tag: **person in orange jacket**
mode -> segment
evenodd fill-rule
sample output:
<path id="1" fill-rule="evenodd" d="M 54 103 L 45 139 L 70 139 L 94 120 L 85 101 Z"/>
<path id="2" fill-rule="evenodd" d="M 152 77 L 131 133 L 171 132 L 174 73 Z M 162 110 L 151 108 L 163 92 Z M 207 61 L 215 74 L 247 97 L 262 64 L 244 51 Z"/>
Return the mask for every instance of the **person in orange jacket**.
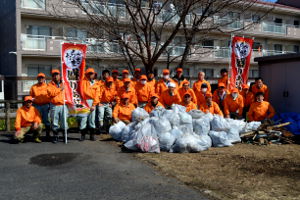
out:
<path id="1" fill-rule="evenodd" d="M 43 124 L 45 125 L 46 133 L 46 140 L 49 141 L 50 139 L 50 130 L 49 111 L 50 107 L 49 103 L 50 103 L 49 97 L 47 91 L 47 84 L 45 81 L 45 77 L 46 77 L 44 73 L 39 73 L 37 76 L 38 83 L 35 84 L 31 87 L 30 92 L 30 96 L 34 97 L 33 98 L 33 106 L 38 109 L 41 115 Z"/>
<path id="2" fill-rule="evenodd" d="M 197 104 L 195 104 L 192 100 L 192 98 L 191 93 L 187 92 L 183 95 L 183 98 L 181 104 L 181 105 L 186 107 L 186 112 L 188 112 L 192 110 L 196 110 L 197 108 Z"/>
<path id="3" fill-rule="evenodd" d="M 153 92 L 154 94 L 155 92 L 155 90 L 157 82 L 156 82 L 154 74 L 151 70 L 150 72 L 147 73 L 148 83 L 148 84 L 151 88 Z"/>
<path id="4" fill-rule="evenodd" d="M 173 78 L 173 79 L 176 83 L 178 87 L 181 87 L 182 86 L 182 82 L 185 80 L 186 80 L 183 74 L 183 69 L 181 68 L 177 68 L 176 71 L 176 73 L 174 77 Z"/>
<path id="5" fill-rule="evenodd" d="M 122 95 L 125 93 L 129 95 L 130 97 L 129 101 L 136 106 L 137 106 L 138 103 L 137 98 L 136 92 L 134 88 L 131 85 L 131 80 L 128 78 L 127 78 L 123 79 L 123 81 L 124 85 L 119 89 L 118 93 L 118 97 L 117 101 L 119 104 Z"/>
<path id="6" fill-rule="evenodd" d="M 114 108 L 113 113 L 113 118 L 115 123 L 120 122 L 118 121 L 122 121 L 126 124 L 128 124 L 131 122 L 132 118 L 132 113 L 135 108 L 135 106 L 129 102 L 130 95 L 126 94 L 128 93 L 123 93 L 121 97 L 121 102 L 117 104 Z"/>
<path id="7" fill-rule="evenodd" d="M 203 72 L 199 72 L 198 75 L 198 79 L 195 83 L 194 81 L 193 88 L 194 91 L 196 96 L 200 95 L 202 93 L 201 89 L 202 90 L 201 86 L 204 84 L 208 85 L 207 86 L 207 92 L 211 92 L 211 86 L 209 82 L 205 80 L 205 73 Z"/>
<path id="8" fill-rule="evenodd" d="M 168 89 L 163 92 L 160 97 L 160 100 L 163 105 L 168 109 L 174 104 L 180 104 L 181 102 L 181 98 L 177 90 L 176 89 L 176 84 L 172 82 L 171 81 L 168 85 Z"/>
<path id="9" fill-rule="evenodd" d="M 222 111 L 224 111 L 224 99 L 225 99 L 228 94 L 229 96 L 229 92 L 226 88 L 225 84 L 223 83 L 219 83 L 218 85 L 218 89 L 214 91 L 213 96 L 213 101 L 217 103 Z"/>
<path id="10" fill-rule="evenodd" d="M 149 85 L 148 85 L 147 81 L 147 77 L 146 75 L 142 75 L 141 74 L 140 79 L 135 85 L 135 89 L 137 97 L 138 103 L 138 107 L 144 108 L 147 103 L 149 102 L 151 95 L 153 92 L 153 91 Z"/>
<path id="11" fill-rule="evenodd" d="M 102 75 L 101 79 L 98 79 L 100 80 L 95 83 L 100 87 L 100 88 L 104 86 L 105 84 L 105 82 L 106 78 L 110 76 L 110 71 L 108 70 L 104 70 L 102 71 Z M 95 75 L 95 72 L 94 73 Z"/>
<path id="12" fill-rule="evenodd" d="M 243 97 L 244 103 L 243 116 L 246 120 L 247 113 L 249 110 L 250 106 L 255 100 L 255 98 L 252 92 L 250 91 L 249 90 L 250 87 L 246 84 L 242 84 L 242 91 L 240 93 Z"/>
<path id="13" fill-rule="evenodd" d="M 122 81 L 118 79 L 119 74 L 118 70 L 114 69 L 116 70 L 112 70 L 112 77 L 114 81 L 113 80 L 113 84 L 114 86 L 116 91 L 119 91 L 117 90 L 121 87 L 122 83 L 121 84 Z"/>
<path id="14" fill-rule="evenodd" d="M 204 82 L 201 86 L 201 89 L 199 93 L 198 91 L 196 96 L 197 100 L 197 103 L 198 107 L 202 104 L 206 102 L 205 98 L 206 94 L 210 93 L 208 90 L 208 85 L 205 83 Z"/>
<path id="15" fill-rule="evenodd" d="M 226 68 L 222 68 L 224 69 L 221 69 L 220 74 L 221 74 L 221 78 L 218 79 L 218 84 L 221 83 L 223 83 L 225 86 L 226 89 L 229 83 L 228 76 L 228 70 Z"/>
<path id="16" fill-rule="evenodd" d="M 269 90 L 267 86 L 263 83 L 263 79 L 260 77 L 259 77 L 255 79 L 255 83 L 256 84 L 252 85 L 251 90 L 255 97 L 256 95 L 256 93 L 261 92 L 264 94 L 264 101 L 269 101 Z"/>
<path id="17" fill-rule="evenodd" d="M 112 109 L 115 105 L 117 100 L 117 92 L 113 86 L 113 81 L 114 81 L 112 77 L 108 77 L 106 80 L 105 85 L 102 89 L 100 94 L 99 97 L 99 105 L 98 110 L 99 108 L 99 113 L 98 117 L 100 128 L 103 127 L 104 130 L 105 128 L 105 131 L 108 131 L 110 125 L 112 120 Z"/>
<path id="18" fill-rule="evenodd" d="M 270 103 L 266 101 L 264 101 L 264 94 L 261 92 L 257 92 L 255 96 L 256 100 L 256 101 L 251 104 L 248 114 L 248 120 L 251 121 L 261 121 L 273 118 L 275 114 L 275 110 L 274 109 Z"/>
<path id="19" fill-rule="evenodd" d="M 122 78 L 120 83 L 118 87 L 118 90 L 122 87 L 124 86 L 124 80 L 127 79 L 128 80 L 129 78 L 132 88 L 133 86 L 134 85 L 132 81 L 129 77 L 129 71 L 127 70 L 123 70 L 122 73 Z"/>
<path id="20" fill-rule="evenodd" d="M 65 87 L 61 80 L 60 71 L 56 69 L 53 69 L 51 73 L 52 75 L 52 80 L 49 84 L 48 82 L 47 92 L 50 99 L 50 109 L 51 123 L 52 131 L 54 136 L 53 139 L 53 143 L 57 143 L 58 141 L 58 132 L 60 128 L 62 129 L 62 133 L 64 134 L 64 130 L 69 128 L 68 127 L 67 120 L 68 110 L 66 106 L 65 104 L 64 106 L 65 92 Z"/>
<path id="21" fill-rule="evenodd" d="M 172 79 L 170 77 L 170 71 L 168 69 L 164 69 L 163 72 L 163 78 L 158 81 L 156 87 L 156 95 L 157 93 L 160 97 L 164 91 L 168 90 L 168 84 L 172 82 L 173 83 L 174 83 L 177 88 L 177 83 Z"/>
<path id="22" fill-rule="evenodd" d="M 239 94 L 239 90 L 237 88 L 233 88 L 230 95 L 227 95 L 224 101 L 224 114 L 226 118 L 230 118 L 230 117 L 235 119 L 239 118 L 238 119 L 242 118 L 243 110 L 244 106 L 243 97 Z"/>
<path id="23" fill-rule="evenodd" d="M 80 141 L 84 141 L 85 140 L 85 136 L 89 131 L 90 135 L 90 139 L 91 141 L 95 141 L 95 132 L 96 124 L 95 126 L 96 106 L 97 106 L 99 102 L 99 98 L 100 88 L 97 84 L 94 78 L 95 78 L 95 72 L 93 68 L 88 68 L 85 72 L 85 76 L 83 80 L 82 81 L 82 89 L 83 97 L 86 101 L 88 105 L 90 108 L 90 113 L 86 116 L 77 116 L 77 117 L 79 124 L 79 129 L 81 134 Z"/>
<path id="24" fill-rule="evenodd" d="M 33 132 L 34 141 L 38 143 L 42 141 L 38 138 L 41 134 L 43 126 L 41 122 L 41 117 L 39 111 L 33 105 L 32 107 L 33 99 L 31 96 L 26 96 L 24 99 L 24 105 L 17 110 L 16 116 L 15 127 L 16 131 L 15 134 L 15 138 L 18 142 L 22 142 L 24 141 L 24 137 L 26 133 Z"/>
<path id="25" fill-rule="evenodd" d="M 157 94 L 153 93 L 151 96 L 150 100 L 144 108 L 148 113 L 152 112 L 155 108 L 160 107 L 164 108 L 163 103 L 162 105 L 159 101 L 159 96 Z"/>
<path id="26" fill-rule="evenodd" d="M 218 104 L 212 100 L 212 95 L 211 93 L 207 93 L 205 97 L 205 102 L 201 103 L 201 106 L 200 104 L 199 109 L 205 113 L 208 113 L 215 114 L 219 115 L 223 117 L 223 114 Z"/>
<path id="27" fill-rule="evenodd" d="M 185 98 L 183 98 L 185 94 L 186 93 L 188 93 L 186 92 L 190 93 L 192 100 L 193 103 L 197 105 L 197 98 L 194 92 L 189 86 L 190 82 L 186 80 L 185 80 L 181 82 L 182 86 L 183 87 L 180 87 L 178 91 L 182 100 Z"/>
<path id="28" fill-rule="evenodd" d="M 134 76 L 131 80 L 132 82 L 132 87 L 136 87 L 135 86 L 139 81 L 141 74 L 141 68 L 135 68 L 134 73 L 133 77 Z"/>

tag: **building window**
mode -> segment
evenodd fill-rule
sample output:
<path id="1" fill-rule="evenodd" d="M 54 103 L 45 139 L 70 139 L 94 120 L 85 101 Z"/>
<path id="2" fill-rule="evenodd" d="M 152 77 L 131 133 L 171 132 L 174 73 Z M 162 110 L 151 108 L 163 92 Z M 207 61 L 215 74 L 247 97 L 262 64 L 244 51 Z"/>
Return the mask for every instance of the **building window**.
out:
<path id="1" fill-rule="evenodd" d="M 282 24 L 282 19 L 278 18 L 275 18 L 274 23 L 277 25 L 281 26 Z"/>
<path id="2" fill-rule="evenodd" d="M 249 76 L 248 74 L 249 78 L 255 78 L 259 77 L 259 70 L 249 70 Z"/>
<path id="3" fill-rule="evenodd" d="M 299 28 L 299 20 L 294 20 L 294 26 L 297 28 Z"/>
<path id="4" fill-rule="evenodd" d="M 36 77 L 38 73 L 43 73 L 48 77 L 52 76 L 51 75 L 52 65 L 36 64 L 29 64 L 27 67 L 27 73 L 28 77 Z"/>
<path id="5" fill-rule="evenodd" d="M 254 50 L 261 49 L 262 49 L 262 46 L 260 42 L 254 42 L 253 44 L 253 48 Z"/>
<path id="6" fill-rule="evenodd" d="M 299 45 L 294 45 L 293 51 L 297 53 L 299 53 L 300 52 L 299 49 L 300 51 Z"/>
<path id="7" fill-rule="evenodd" d="M 50 36 L 52 35 L 52 31 L 51 27 L 45 26 L 40 26 L 31 25 L 27 26 L 26 32 L 27 34 L 36 35 L 41 35 Z"/>
<path id="8" fill-rule="evenodd" d="M 283 49 L 281 44 L 274 44 L 274 50 L 277 52 L 282 52 Z"/>
<path id="9" fill-rule="evenodd" d="M 256 14 L 252 15 L 252 22 L 257 23 L 259 23 L 261 19 L 259 15 L 254 15 Z"/>
<path id="10" fill-rule="evenodd" d="M 202 44 L 203 48 L 213 48 L 214 46 L 214 40 L 205 40 L 201 42 L 203 43 Z"/>
<path id="11" fill-rule="evenodd" d="M 87 32 L 85 30 L 81 30 L 76 28 L 67 28 L 66 35 L 67 37 L 76 38 L 83 40 L 85 40 L 87 37 Z"/>
<path id="12" fill-rule="evenodd" d="M 21 0 L 21 7 L 23 8 L 38 9 L 45 9 L 45 0 Z"/>

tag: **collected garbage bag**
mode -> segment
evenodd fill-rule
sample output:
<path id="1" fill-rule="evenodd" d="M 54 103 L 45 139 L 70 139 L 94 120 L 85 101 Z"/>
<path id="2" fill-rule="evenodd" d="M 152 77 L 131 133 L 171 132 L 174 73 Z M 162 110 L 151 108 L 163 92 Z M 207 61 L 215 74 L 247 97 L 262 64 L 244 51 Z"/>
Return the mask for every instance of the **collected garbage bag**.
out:
<path id="1" fill-rule="evenodd" d="M 124 142 L 126 142 L 131 139 L 131 136 L 134 130 L 137 123 L 138 122 L 133 122 L 129 124 L 122 129 L 121 140 Z"/>
<path id="2" fill-rule="evenodd" d="M 191 133 L 189 134 L 193 133 L 193 124 L 192 123 L 190 124 L 185 124 L 174 126 L 172 127 L 174 128 L 178 128 L 179 129 L 184 133 Z"/>
<path id="3" fill-rule="evenodd" d="M 170 132 L 165 132 L 167 133 L 160 134 L 159 138 L 159 142 L 160 148 L 162 151 L 169 151 L 171 147 L 174 143 L 176 139 L 176 136 L 174 135 Z"/>
<path id="4" fill-rule="evenodd" d="M 239 129 L 235 127 L 231 127 L 227 134 L 227 138 L 230 143 L 237 143 L 241 142 L 240 133 L 239 135 L 240 131 Z"/>
<path id="5" fill-rule="evenodd" d="M 165 118 L 166 119 L 170 122 L 172 126 L 176 126 L 179 125 L 180 121 L 180 119 L 179 114 L 175 112 L 172 110 L 165 110 L 162 115 L 161 118 Z"/>
<path id="6" fill-rule="evenodd" d="M 230 128 L 230 129 L 234 128 L 238 130 L 239 133 L 241 133 L 245 127 L 247 123 L 243 120 L 236 120 L 228 118 L 226 119 L 229 124 Z"/>
<path id="7" fill-rule="evenodd" d="M 201 136 L 202 135 L 207 135 L 209 133 L 210 129 L 210 124 L 209 119 L 208 119 L 204 117 L 200 119 L 197 119 L 193 120 L 193 129 L 196 134 Z"/>
<path id="8" fill-rule="evenodd" d="M 192 119 L 198 119 L 202 118 L 205 114 L 200 110 L 194 110 L 196 109 L 189 111 L 188 114 L 192 116 Z"/>
<path id="9" fill-rule="evenodd" d="M 158 135 L 162 134 L 160 133 L 165 133 L 170 131 L 172 128 L 170 123 L 166 118 L 162 117 L 151 117 L 150 119 L 150 123 L 154 126 L 153 127 Z"/>
<path id="10" fill-rule="evenodd" d="M 211 129 L 214 131 L 223 131 L 227 132 L 230 128 L 230 126 L 228 122 L 227 123 L 226 119 L 218 115 L 214 115 L 213 118 L 213 120 L 211 122 Z"/>
<path id="11" fill-rule="evenodd" d="M 193 152 L 198 152 L 203 151 L 208 149 L 209 141 L 206 140 L 210 139 L 209 137 L 205 138 L 203 138 L 193 133 L 191 134 L 183 134 L 180 138 L 176 139 L 175 144 L 171 147 L 170 152 L 176 153 Z"/>
<path id="12" fill-rule="evenodd" d="M 261 125 L 261 122 L 257 121 L 255 121 L 247 123 L 243 130 L 240 132 L 245 132 L 254 131 L 258 129 Z"/>
<path id="13" fill-rule="evenodd" d="M 160 107 L 157 107 L 153 110 L 151 111 L 149 115 L 151 116 L 149 117 L 161 117 L 163 113 L 165 110 L 165 108 L 158 106 Z"/>
<path id="14" fill-rule="evenodd" d="M 209 120 L 210 123 L 213 119 L 214 117 L 214 115 L 210 113 L 206 113 L 206 115 L 205 113 L 203 117 Z"/>
<path id="15" fill-rule="evenodd" d="M 174 127 L 170 132 L 176 139 L 182 136 L 183 134 L 183 133 L 179 128 L 175 127 Z"/>
<path id="16" fill-rule="evenodd" d="M 159 141 L 156 132 L 151 123 L 150 124 L 148 119 L 147 121 L 147 119 L 142 122 L 140 122 L 144 125 L 138 129 L 135 133 L 133 138 L 124 144 L 125 147 L 132 150 L 137 150 L 137 149 L 143 152 L 153 152 L 158 153 L 160 152 Z"/>
<path id="17" fill-rule="evenodd" d="M 192 116 L 185 112 L 182 112 L 178 113 L 178 114 L 180 118 L 180 122 L 181 126 L 183 124 L 192 124 Z"/>
<path id="18" fill-rule="evenodd" d="M 147 111 L 146 111 L 142 108 L 139 107 L 137 108 L 134 110 L 133 109 L 132 116 L 132 121 L 141 121 L 149 117 L 149 115 Z"/>
<path id="19" fill-rule="evenodd" d="M 231 142 L 228 140 L 227 133 L 224 131 L 210 131 L 209 134 L 210 138 L 211 136 L 213 146 L 216 147 L 221 147 L 232 146 Z"/>
<path id="20" fill-rule="evenodd" d="M 121 141 L 122 139 L 122 131 L 126 126 L 126 124 L 121 121 L 120 121 L 109 128 L 109 133 L 112 137 L 114 139 L 118 141 Z"/>
<path id="21" fill-rule="evenodd" d="M 171 107 L 172 110 L 176 113 L 185 113 L 186 111 L 186 107 L 182 106 L 183 105 L 173 104 Z"/>

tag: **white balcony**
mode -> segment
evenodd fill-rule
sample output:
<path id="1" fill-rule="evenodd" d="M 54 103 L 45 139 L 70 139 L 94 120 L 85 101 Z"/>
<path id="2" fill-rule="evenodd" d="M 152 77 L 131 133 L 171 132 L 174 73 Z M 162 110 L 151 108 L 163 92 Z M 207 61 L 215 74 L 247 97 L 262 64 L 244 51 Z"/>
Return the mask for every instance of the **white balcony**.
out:
<path id="1" fill-rule="evenodd" d="M 270 23 L 266 22 L 262 22 L 262 31 L 264 32 L 268 32 L 281 34 L 285 34 L 287 33 L 286 29 L 286 25 L 280 24 Z"/>
<path id="2" fill-rule="evenodd" d="M 32 9 L 45 10 L 46 0 L 21 0 L 21 8 L 30 9 Z"/>

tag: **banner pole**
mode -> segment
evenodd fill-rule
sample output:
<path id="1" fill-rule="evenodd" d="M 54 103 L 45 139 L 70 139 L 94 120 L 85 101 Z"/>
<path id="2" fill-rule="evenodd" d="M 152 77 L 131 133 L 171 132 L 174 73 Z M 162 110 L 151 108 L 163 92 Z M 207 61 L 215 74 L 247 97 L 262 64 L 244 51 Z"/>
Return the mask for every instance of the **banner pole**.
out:
<path id="1" fill-rule="evenodd" d="M 228 70 L 228 76 L 227 89 L 229 89 L 231 84 L 230 85 L 231 73 L 231 68 L 232 62 L 231 64 L 232 50 L 233 52 L 232 45 L 232 40 L 234 36 L 234 34 L 231 34 L 230 44 L 229 49 L 229 55 Z"/>
<path id="2" fill-rule="evenodd" d="M 67 127 L 66 129 L 67 121 L 66 123 L 67 119 L 66 112 L 65 106 L 66 108 L 65 98 L 66 100 L 65 95 L 65 89 L 64 87 L 63 96 L 63 100 L 64 104 L 63 104 L 64 120 L 64 130 L 65 144 L 67 144 L 68 143 L 67 138 Z M 63 57 L 62 46 L 64 43 L 65 42 L 61 42 L 61 71 L 62 77 L 64 77 L 63 64 Z M 63 84 L 65 84 L 64 82 L 63 80 Z"/>

